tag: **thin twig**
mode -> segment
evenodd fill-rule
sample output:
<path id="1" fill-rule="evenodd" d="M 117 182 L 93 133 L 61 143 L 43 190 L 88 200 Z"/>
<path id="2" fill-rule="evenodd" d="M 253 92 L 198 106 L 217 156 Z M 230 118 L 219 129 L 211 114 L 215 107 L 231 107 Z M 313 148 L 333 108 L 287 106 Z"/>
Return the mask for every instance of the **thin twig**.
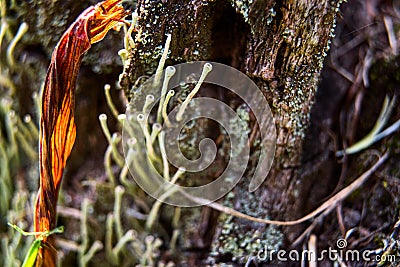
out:
<path id="1" fill-rule="evenodd" d="M 389 155 L 389 152 L 386 152 L 372 167 L 365 172 L 353 182 L 348 186 L 343 189 L 326 201 L 320 206 L 312 212 L 301 218 L 296 220 L 289 221 L 285 221 L 271 220 L 254 217 L 240 212 L 231 208 L 219 204 L 206 199 L 192 196 L 182 191 L 180 192 L 192 200 L 199 204 L 206 205 L 220 211 L 233 216 L 251 221 L 260 223 L 286 226 L 295 225 L 306 221 L 313 218 L 319 214 L 323 212 L 324 216 L 337 206 L 337 204 L 341 202 L 362 185 L 372 173 L 373 173 L 385 162 Z"/>

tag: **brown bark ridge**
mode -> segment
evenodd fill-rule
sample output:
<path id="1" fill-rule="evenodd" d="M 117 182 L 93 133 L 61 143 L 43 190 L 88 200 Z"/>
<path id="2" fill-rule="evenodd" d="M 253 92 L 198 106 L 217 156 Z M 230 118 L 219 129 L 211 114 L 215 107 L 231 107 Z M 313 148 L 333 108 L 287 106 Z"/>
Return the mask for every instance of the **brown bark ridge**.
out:
<path id="1" fill-rule="evenodd" d="M 309 121 L 309 115 L 314 99 L 322 65 L 332 37 L 335 24 L 335 19 L 342 1 L 290 0 L 281 1 L 263 0 L 227 1 L 223 0 L 207 1 L 151 1 L 139 0 L 137 5 L 139 18 L 140 39 L 131 53 L 131 63 L 125 69 L 120 81 L 121 85 L 130 97 L 136 91 L 132 87 L 140 76 L 154 72 L 167 34 L 172 34 L 171 51 L 167 63 L 171 64 L 188 61 L 205 60 L 220 62 L 234 67 L 244 72 L 255 81 L 266 97 L 274 115 L 277 131 L 277 147 L 274 163 L 266 181 L 256 192 L 249 193 L 246 178 L 223 200 L 225 204 L 247 214 L 259 217 L 287 220 L 298 218 L 306 212 L 300 196 L 309 184 L 299 170 L 302 154 L 302 146 Z M 211 247 L 210 262 L 231 261 L 240 263 L 251 254 L 266 246 L 276 248 L 295 237 L 297 230 L 292 228 L 279 229 L 275 227 L 252 223 L 227 216 L 220 216 L 219 222 L 209 227 L 208 237 L 214 233 L 211 243 L 203 244 L 202 249 Z M 253 147 L 252 163 L 248 167 L 248 174 L 252 173 L 260 147 Z M 234 106 L 238 100 L 228 94 L 220 98 Z"/>

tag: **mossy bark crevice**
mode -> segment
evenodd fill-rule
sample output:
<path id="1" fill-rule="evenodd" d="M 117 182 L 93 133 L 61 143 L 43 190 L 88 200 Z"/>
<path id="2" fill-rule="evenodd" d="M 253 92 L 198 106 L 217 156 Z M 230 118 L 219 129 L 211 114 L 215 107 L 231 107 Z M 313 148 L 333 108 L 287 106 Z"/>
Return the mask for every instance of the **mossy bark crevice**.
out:
<path id="1" fill-rule="evenodd" d="M 264 187 L 267 192 L 276 192 L 276 196 L 267 198 L 272 201 L 266 206 L 272 216 L 281 216 L 280 219 L 295 219 L 304 213 L 303 203 L 298 197 L 304 190 L 308 191 L 307 184 L 301 180 L 305 177 L 298 168 L 302 158 L 302 145 L 309 123 L 309 115 L 314 100 L 323 62 L 329 47 L 335 25 L 335 19 L 341 1 L 296 1 L 290 0 L 281 2 L 269 1 L 255 1 L 249 8 L 249 22 L 251 29 L 250 40 L 247 45 L 245 67 L 247 74 L 255 79 L 269 101 L 274 116 L 277 129 L 277 148 L 274 165 Z"/>

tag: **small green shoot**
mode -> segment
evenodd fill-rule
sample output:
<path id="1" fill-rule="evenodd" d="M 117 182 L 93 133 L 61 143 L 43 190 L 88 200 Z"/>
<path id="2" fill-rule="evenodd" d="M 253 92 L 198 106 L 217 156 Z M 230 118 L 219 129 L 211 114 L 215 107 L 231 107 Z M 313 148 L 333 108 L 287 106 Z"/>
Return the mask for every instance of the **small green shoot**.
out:
<path id="1" fill-rule="evenodd" d="M 34 241 L 31 246 L 27 254 L 21 267 L 33 267 L 35 263 L 38 252 L 42 244 L 43 239 L 53 234 L 63 233 L 64 231 L 64 226 L 61 226 L 54 229 L 50 231 L 40 232 L 27 232 L 23 230 L 14 224 L 8 223 L 9 226 L 13 228 L 22 235 L 25 236 L 39 235 Z"/>
<path id="2" fill-rule="evenodd" d="M 400 120 L 399 120 L 383 131 L 382 130 L 388 120 L 395 105 L 396 100 L 396 96 L 394 96 L 391 101 L 388 96 L 386 96 L 383 104 L 381 112 L 371 132 L 359 141 L 344 150 L 337 151 L 335 156 L 340 157 L 346 154 L 354 154 L 359 152 L 367 148 L 376 142 L 398 130 L 400 127 Z"/>

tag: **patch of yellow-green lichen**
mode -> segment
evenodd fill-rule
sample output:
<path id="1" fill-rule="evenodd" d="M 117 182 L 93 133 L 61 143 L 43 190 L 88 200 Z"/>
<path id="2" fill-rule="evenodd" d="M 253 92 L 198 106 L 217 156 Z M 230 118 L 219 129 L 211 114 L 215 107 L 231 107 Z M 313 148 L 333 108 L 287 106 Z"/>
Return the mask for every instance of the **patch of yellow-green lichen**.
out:
<path id="1" fill-rule="evenodd" d="M 271 105 L 279 131 L 283 134 L 278 136 L 278 148 L 280 143 L 284 144 L 284 149 L 290 158 L 292 154 L 297 155 L 298 144 L 298 140 L 303 140 L 309 123 L 309 114 L 319 80 L 319 74 L 323 66 L 323 63 L 329 49 L 331 40 L 334 36 L 334 31 L 336 24 L 336 16 L 339 7 L 342 1 L 333 2 L 329 10 L 325 10 L 326 6 L 318 6 L 325 14 L 322 18 L 317 16 L 310 17 L 310 10 L 305 6 L 297 6 L 299 14 L 305 14 L 309 19 L 308 21 L 298 24 L 291 20 L 283 20 L 279 26 L 280 31 L 277 40 L 282 50 L 280 57 L 282 57 L 278 70 L 282 73 L 277 85 L 261 85 L 266 93 L 273 96 Z M 321 35 L 320 23 L 330 24 L 323 26 L 330 30 Z M 291 139 L 283 139 L 287 137 Z"/>
<path id="2" fill-rule="evenodd" d="M 248 105 L 244 104 L 243 104 L 236 109 L 237 117 L 234 117 L 230 119 L 229 124 L 229 129 L 227 129 L 230 137 L 231 136 L 235 138 L 238 138 L 239 141 L 238 146 L 236 151 L 239 153 L 248 145 L 248 138 L 247 138 L 251 131 L 249 127 L 250 118 Z M 231 157 L 237 157 L 238 155 L 232 152 Z M 220 152 L 221 154 L 225 151 L 221 150 Z"/>
<path id="3" fill-rule="evenodd" d="M 9 17 L 8 13 L 15 14 L 6 8 L 17 8 L 16 4 L 7 6 L 5 0 L 0 0 L 1 16 L 0 32 L 2 33 L 0 41 L 0 86 L 0 186 L 1 190 L 0 199 L 0 228 L 1 244 L 0 257 L 4 266 L 19 266 L 32 241 L 33 236 L 26 239 L 16 232 L 6 228 L 8 222 L 28 230 L 33 220 L 32 215 L 26 210 L 32 210 L 35 199 L 34 197 L 38 180 L 38 171 L 37 164 L 38 156 L 37 152 L 38 134 L 37 122 L 34 117 L 34 112 L 39 109 L 38 93 L 36 92 L 33 97 L 34 107 L 23 106 L 32 114 L 21 114 L 21 106 L 17 98 L 26 93 L 26 87 L 22 91 L 21 80 L 28 75 L 28 68 L 19 62 L 21 42 L 29 28 L 26 23 L 19 24 L 15 18 Z"/>
<path id="4" fill-rule="evenodd" d="M 181 150 L 185 156 L 189 159 L 195 159 L 200 156 L 200 152 L 198 149 L 199 140 L 205 138 L 205 132 L 202 130 L 205 130 L 207 121 L 203 119 L 195 119 L 197 120 L 192 120 L 185 124 L 180 133 L 178 139 Z M 195 86 L 192 84 L 180 85 L 180 91 L 176 93 L 176 101 L 172 102 L 171 105 L 176 105 L 183 102 L 187 97 L 190 92 Z M 200 112 L 200 108 L 194 107 L 193 102 L 188 104 L 194 111 L 195 116 L 201 115 Z"/>
<path id="5" fill-rule="evenodd" d="M 274 7 L 276 2 L 272 2 L 270 7 L 264 6 L 266 3 L 259 1 L 258 2 L 251 0 L 231 0 L 230 2 L 233 8 L 235 8 L 236 12 L 240 13 L 243 17 L 245 22 L 249 23 L 251 27 L 252 32 L 254 33 L 254 27 L 260 27 L 260 25 L 267 26 L 272 24 L 276 15 L 276 11 Z M 255 10 L 257 12 L 265 12 L 262 14 L 250 14 L 251 10 Z M 250 17 L 256 18 L 256 23 L 252 22 Z M 258 5 L 254 9 L 253 5 Z"/>
<path id="6" fill-rule="evenodd" d="M 249 223 L 227 214 L 221 214 L 219 221 L 220 232 L 218 234 L 218 239 L 213 241 L 209 262 L 214 263 L 217 258 L 222 255 L 231 255 L 231 261 L 241 264 L 246 263 L 250 257 L 256 257 L 260 251 L 266 251 L 279 250 L 283 243 L 284 236 L 280 229 L 274 225 L 266 225 L 258 223 Z M 259 199 L 255 194 L 251 194 L 240 187 L 236 187 L 235 192 L 231 192 L 225 197 L 224 204 L 227 206 L 233 207 L 232 201 L 237 201 L 234 207 L 240 207 L 240 211 L 251 216 L 268 219 L 264 211 L 259 207 L 260 203 Z M 240 196 L 247 196 L 245 197 L 235 198 L 236 194 Z"/>
<path id="7" fill-rule="evenodd" d="M 157 67 L 159 59 L 160 59 L 163 53 L 163 48 L 160 44 L 160 46 L 155 47 L 153 51 L 144 51 L 140 49 L 137 51 L 139 55 L 139 60 L 141 65 L 146 66 L 145 73 L 145 74 L 149 75 L 153 74 Z"/>
<path id="8" fill-rule="evenodd" d="M 230 0 L 231 4 L 236 10 L 238 12 L 243 15 L 244 18 L 247 23 L 248 19 L 250 8 L 253 3 L 253 0 Z"/>

